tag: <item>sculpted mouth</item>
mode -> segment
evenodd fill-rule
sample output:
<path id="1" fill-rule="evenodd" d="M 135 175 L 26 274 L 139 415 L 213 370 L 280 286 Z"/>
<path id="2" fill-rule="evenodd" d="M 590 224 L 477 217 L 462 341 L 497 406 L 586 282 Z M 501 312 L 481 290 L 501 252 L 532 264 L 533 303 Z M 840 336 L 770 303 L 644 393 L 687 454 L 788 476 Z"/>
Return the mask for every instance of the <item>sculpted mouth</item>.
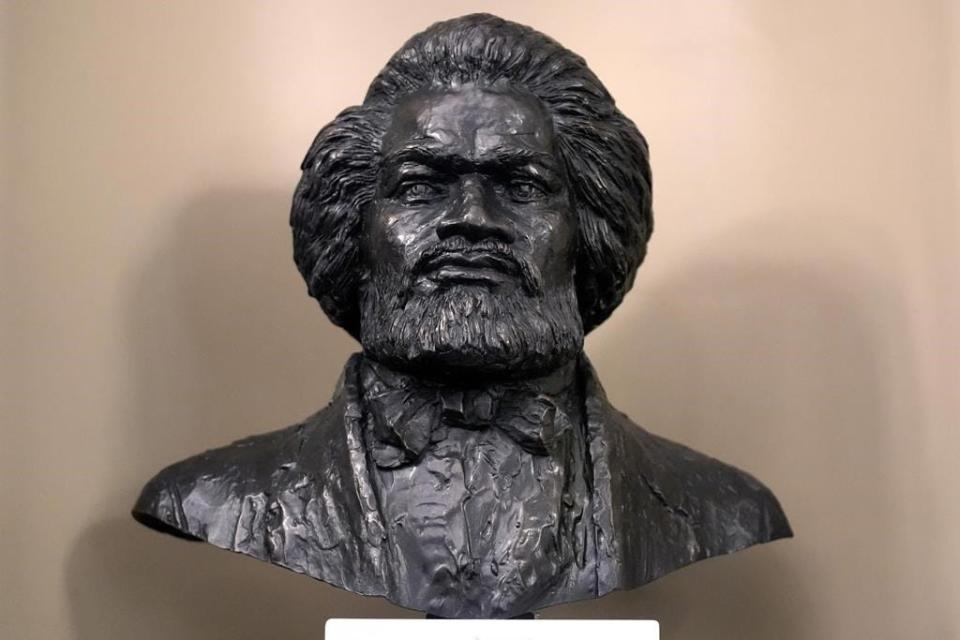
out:
<path id="1" fill-rule="evenodd" d="M 435 271 L 445 267 L 459 267 L 469 269 L 491 269 L 509 275 L 516 275 L 520 270 L 513 260 L 489 253 L 469 253 L 451 252 L 442 254 L 426 261 L 423 268 L 425 272 Z"/>
<path id="2" fill-rule="evenodd" d="M 426 260 L 422 266 L 421 272 L 428 275 L 432 280 L 480 281 L 503 280 L 504 276 L 515 277 L 520 273 L 519 265 L 510 258 L 487 252 L 447 252 Z"/>

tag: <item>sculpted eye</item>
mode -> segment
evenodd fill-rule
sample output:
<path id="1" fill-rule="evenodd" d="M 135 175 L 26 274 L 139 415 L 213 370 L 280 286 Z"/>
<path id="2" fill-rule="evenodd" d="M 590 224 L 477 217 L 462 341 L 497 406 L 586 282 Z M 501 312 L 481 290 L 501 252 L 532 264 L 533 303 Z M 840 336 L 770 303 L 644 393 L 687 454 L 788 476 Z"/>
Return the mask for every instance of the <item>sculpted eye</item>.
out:
<path id="1" fill-rule="evenodd" d="M 514 200 L 520 202 L 532 202 L 543 198 L 547 195 L 545 190 L 542 186 L 531 180 L 512 180 L 509 184 L 507 189 L 509 197 Z"/>
<path id="2" fill-rule="evenodd" d="M 401 201 L 407 204 L 420 204 L 430 202 L 441 197 L 445 194 L 445 188 L 441 185 L 424 181 L 410 181 L 400 185 L 396 193 L 396 197 Z"/>

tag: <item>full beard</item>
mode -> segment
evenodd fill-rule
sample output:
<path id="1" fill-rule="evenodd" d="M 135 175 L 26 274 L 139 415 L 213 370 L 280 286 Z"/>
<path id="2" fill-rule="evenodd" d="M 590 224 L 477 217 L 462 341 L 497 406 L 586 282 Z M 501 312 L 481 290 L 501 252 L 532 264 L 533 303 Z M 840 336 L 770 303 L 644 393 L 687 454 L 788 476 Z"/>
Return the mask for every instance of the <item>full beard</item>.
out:
<path id="1" fill-rule="evenodd" d="M 534 292 L 519 286 L 491 286 L 472 283 L 446 287 L 416 283 L 412 278 L 395 272 L 373 274 L 365 280 L 361 301 L 361 343 L 368 356 L 389 366 L 432 377 L 440 377 L 451 374 L 461 378 L 521 378 L 545 374 L 574 358 L 582 351 L 584 335 L 572 278 L 562 286 Z"/>

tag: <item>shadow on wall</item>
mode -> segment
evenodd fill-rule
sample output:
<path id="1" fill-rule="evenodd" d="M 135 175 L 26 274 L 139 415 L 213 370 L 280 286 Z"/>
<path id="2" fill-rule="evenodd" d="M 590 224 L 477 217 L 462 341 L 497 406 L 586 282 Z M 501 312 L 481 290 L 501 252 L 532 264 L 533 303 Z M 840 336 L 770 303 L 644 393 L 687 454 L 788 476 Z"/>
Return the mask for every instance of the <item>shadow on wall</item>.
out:
<path id="1" fill-rule="evenodd" d="M 410 614 L 381 600 L 355 596 L 291 572 L 200 544 L 181 541 L 151 531 L 134 522 L 128 513 L 142 484 L 161 467 L 203 450 L 296 422 L 327 403 L 345 360 L 358 346 L 345 333 L 329 323 L 314 301 L 308 298 L 291 258 L 291 239 L 286 221 L 290 192 L 211 193 L 196 199 L 172 218 L 171 227 L 134 273 L 124 311 L 128 315 L 127 352 L 130 357 L 123 424 L 117 425 L 113 468 L 101 515 L 74 542 L 67 565 L 67 582 L 77 640 L 116 638 L 210 639 L 215 638 L 322 638 L 322 624 L 328 616 L 402 616 Z"/>
<path id="2" fill-rule="evenodd" d="M 876 345 L 858 298 L 835 288 L 818 273 L 762 261 L 725 264 L 706 259 L 632 295 L 644 297 L 591 340 L 591 352 L 613 400 L 653 430 L 746 468 L 769 484 L 781 498 L 799 537 L 690 567 L 639 590 L 548 610 L 544 617 L 658 618 L 665 638 L 806 639 L 816 627 L 817 585 L 833 579 L 835 588 L 886 589 L 899 577 L 897 565 L 871 562 L 877 549 L 897 547 L 889 519 L 896 509 L 875 485 L 890 452 L 884 437 L 892 427 L 877 374 Z M 357 345 L 329 323 L 306 293 L 291 261 L 289 233 L 285 222 L 289 193 L 216 193 L 196 200 L 175 219 L 174 228 L 145 262 L 128 300 L 130 367 L 126 424 L 120 425 L 114 476 L 101 517 L 74 542 L 66 571 L 78 640 L 118 637 L 157 638 L 320 638 L 327 617 L 420 617 L 383 601 L 356 596 L 252 559 L 155 534 L 134 523 L 127 513 L 140 487 L 158 468 L 204 449 L 292 423 L 326 403 L 345 358 Z M 845 530 L 844 513 L 853 503 L 874 529 L 869 543 Z M 863 438 L 862 424 L 873 425 L 875 438 Z M 808 484 L 812 472 L 824 477 Z"/>
<path id="3" fill-rule="evenodd" d="M 899 443 L 910 428 L 909 419 L 899 418 L 915 394 L 906 355 L 911 352 L 901 293 L 878 275 L 858 268 L 865 237 L 822 237 L 822 230 L 798 229 L 772 217 L 710 238 L 710 245 L 693 260 L 647 287 L 641 275 L 634 297 L 642 298 L 590 339 L 589 350 L 594 359 L 608 364 L 598 371 L 614 404 L 652 431 L 739 466 L 766 482 L 781 500 L 797 537 L 695 565 L 648 586 L 636 600 L 617 594 L 617 605 L 661 619 L 664 638 L 709 638 L 916 637 L 906 625 L 911 616 L 877 608 L 877 602 L 901 602 L 907 611 L 922 612 L 934 627 L 949 619 L 949 609 L 929 597 L 915 598 L 905 585 L 928 583 L 900 524 L 909 507 L 895 475 L 904 468 Z M 603 616 L 605 603 L 578 604 L 557 615 Z M 829 628 L 819 617 L 825 611 L 832 622 Z"/>

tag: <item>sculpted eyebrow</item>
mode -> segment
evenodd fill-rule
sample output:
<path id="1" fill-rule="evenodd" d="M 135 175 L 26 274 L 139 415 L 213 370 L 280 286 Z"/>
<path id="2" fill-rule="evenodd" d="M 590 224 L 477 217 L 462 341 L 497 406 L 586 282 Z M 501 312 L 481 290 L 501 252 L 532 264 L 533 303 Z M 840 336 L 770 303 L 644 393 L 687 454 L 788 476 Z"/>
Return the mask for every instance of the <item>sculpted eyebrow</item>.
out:
<path id="1" fill-rule="evenodd" d="M 549 172 L 559 173 L 556 160 L 550 154 L 521 148 L 495 149 L 485 156 L 475 160 L 470 160 L 459 155 L 423 147 L 415 146 L 398 150 L 387 155 L 383 161 L 384 166 L 398 167 L 406 162 L 424 165 L 440 171 L 476 171 L 484 173 L 494 173 L 505 168 L 515 168 L 531 164 L 535 164 Z"/>

